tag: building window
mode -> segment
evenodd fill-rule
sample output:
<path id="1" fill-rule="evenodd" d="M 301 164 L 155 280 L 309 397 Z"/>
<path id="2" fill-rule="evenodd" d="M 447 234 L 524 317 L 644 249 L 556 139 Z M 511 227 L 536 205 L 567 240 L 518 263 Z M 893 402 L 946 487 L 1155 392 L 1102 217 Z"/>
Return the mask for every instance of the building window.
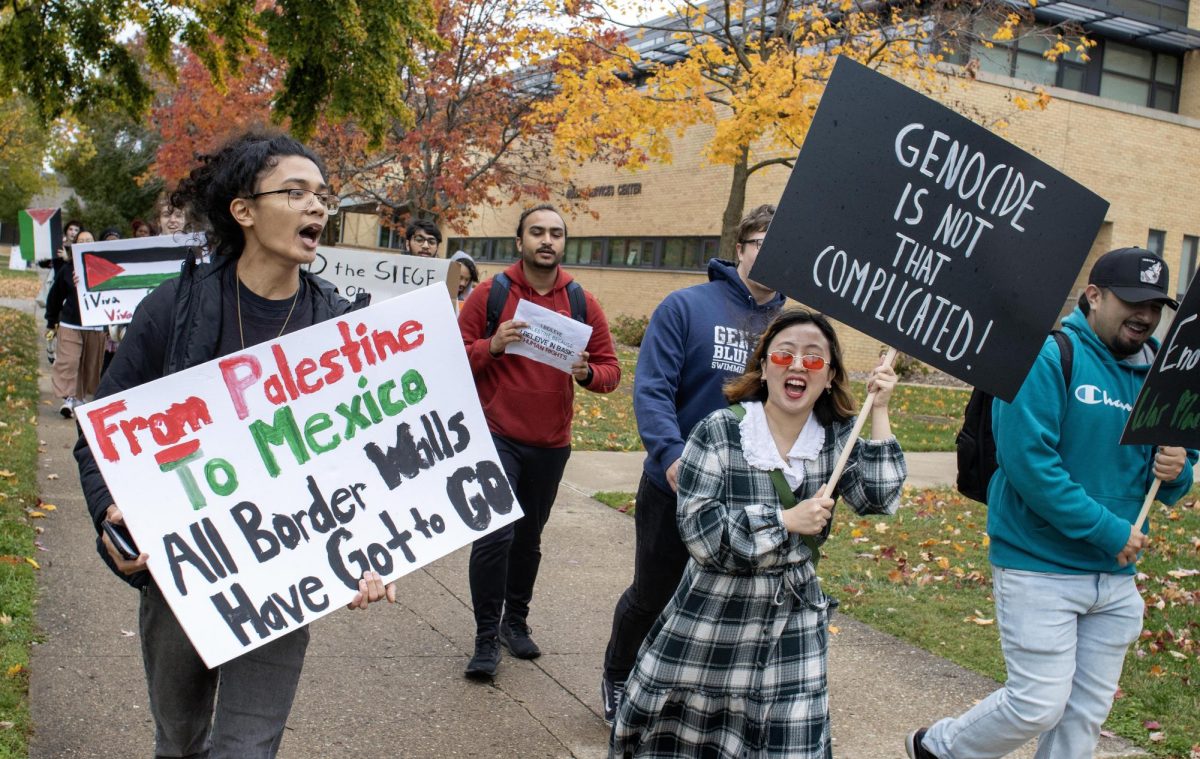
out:
<path id="1" fill-rule="evenodd" d="M 402 227 L 388 227 L 381 225 L 379 232 L 379 238 L 378 247 L 382 248 L 397 249 L 404 249 L 405 246 Z"/>
<path id="2" fill-rule="evenodd" d="M 652 268 L 693 271 L 706 269 L 709 258 L 718 257 L 720 239 L 716 237 L 645 237 L 627 238 L 577 237 L 568 239 L 564 247 L 563 264 L 571 266 L 605 266 L 625 268 Z M 464 250 L 477 261 L 511 262 L 517 258 L 514 238 L 450 238 L 448 250 Z"/>
<path id="3" fill-rule="evenodd" d="M 1200 249 L 1200 237 L 1185 235 L 1183 239 L 1179 274 L 1177 280 L 1177 288 L 1178 298 L 1182 299 L 1197 271 L 1197 265 L 1198 249 Z"/>
<path id="4" fill-rule="evenodd" d="M 1165 245 L 1165 231 L 1150 229 L 1147 240 L 1147 249 L 1159 257 L 1163 257 Z"/>
<path id="5" fill-rule="evenodd" d="M 964 65 L 970 57 L 978 60 L 980 70 L 1048 86 L 1056 86 L 1134 105 L 1174 112 L 1178 110 L 1182 60 L 1179 56 L 1142 49 L 1110 40 L 1099 39 L 1085 61 L 1082 53 L 1073 50 L 1052 61 L 1046 60 L 1043 55 L 1053 44 L 1050 36 L 1023 35 L 1014 41 L 997 41 L 990 39 L 996 30 L 995 23 L 976 21 L 974 30 L 979 38 L 972 43 L 969 51 L 948 56 L 949 61 Z"/>

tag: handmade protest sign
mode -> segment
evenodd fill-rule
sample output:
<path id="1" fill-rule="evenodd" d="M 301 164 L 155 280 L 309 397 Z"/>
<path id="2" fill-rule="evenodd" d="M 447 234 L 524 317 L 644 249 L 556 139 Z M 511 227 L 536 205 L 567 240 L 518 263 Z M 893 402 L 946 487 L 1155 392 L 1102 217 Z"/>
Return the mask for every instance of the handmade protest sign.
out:
<path id="1" fill-rule="evenodd" d="M 20 244 L 11 249 L 10 254 L 9 268 L 15 270 L 24 270 L 33 266 L 36 261 L 52 259 L 63 246 L 63 232 L 60 208 L 31 208 L 18 211 L 18 224 L 20 235 Z"/>
<path id="2" fill-rule="evenodd" d="M 751 278 L 1005 400 L 1014 397 L 1062 306 L 1104 218 L 1108 203 L 1061 173 L 940 104 L 853 61 L 841 57 L 835 67 L 751 274 Z"/>
<path id="3" fill-rule="evenodd" d="M 76 287 L 83 327 L 125 324 L 131 320 L 135 309 L 144 297 L 165 281 L 179 276 L 183 260 L 204 245 L 203 236 L 188 234 L 177 234 L 88 243 L 78 243 L 73 246 L 73 256 L 78 277 Z"/>
<path id="4" fill-rule="evenodd" d="M 412 256 L 348 247 L 318 246 L 315 260 L 305 268 L 332 283 L 344 297 L 354 299 L 361 291 L 371 294 L 374 303 L 433 284 L 446 284 L 451 263 L 446 259 Z"/>
<path id="5" fill-rule="evenodd" d="M 1157 354 L 1132 410 L 1121 438 L 1121 444 L 1179 446 L 1193 449 L 1200 448 L 1200 289 L 1192 283 Z"/>
<path id="6" fill-rule="evenodd" d="M 108 487 L 163 594 L 206 665 L 215 666 L 331 612 L 352 599 L 363 571 L 375 570 L 388 580 L 408 573 L 522 516 L 498 458 L 479 403 L 451 303 L 441 288 L 426 288 L 337 318 L 80 407 L 75 411 Z"/>
<path id="7" fill-rule="evenodd" d="M 505 353 L 520 355 L 570 374 L 572 365 L 578 362 L 590 339 L 593 327 L 523 299 L 518 301 L 512 320 L 529 324 L 521 333 L 521 340 L 506 345 Z"/>

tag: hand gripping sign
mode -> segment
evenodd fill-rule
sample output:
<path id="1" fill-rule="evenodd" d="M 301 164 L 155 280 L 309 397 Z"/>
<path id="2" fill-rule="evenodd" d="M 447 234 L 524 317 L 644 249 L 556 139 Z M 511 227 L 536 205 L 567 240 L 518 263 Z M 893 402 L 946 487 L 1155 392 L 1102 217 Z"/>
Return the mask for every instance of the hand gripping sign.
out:
<path id="1" fill-rule="evenodd" d="M 522 516 L 501 467 L 478 400 L 451 303 L 442 288 L 424 288 L 80 407 L 76 412 L 109 489 L 164 596 L 207 665 L 216 666 L 350 602 L 363 571 L 376 570 L 388 581 L 433 561 Z"/>
<path id="2" fill-rule="evenodd" d="M 751 278 L 1007 401 L 1014 397 L 1054 322 L 1102 222 L 1108 203 L 1061 173 L 936 102 L 849 59 L 840 58 L 835 67 L 751 274 Z"/>

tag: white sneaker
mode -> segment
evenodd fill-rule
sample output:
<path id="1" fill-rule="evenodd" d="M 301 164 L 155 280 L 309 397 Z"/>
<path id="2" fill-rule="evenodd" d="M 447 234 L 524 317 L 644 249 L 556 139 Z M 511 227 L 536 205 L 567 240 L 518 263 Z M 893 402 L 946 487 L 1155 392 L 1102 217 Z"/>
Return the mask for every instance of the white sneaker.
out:
<path id="1" fill-rule="evenodd" d="M 60 409 L 60 415 L 64 418 L 68 419 L 73 418 L 74 414 L 73 409 L 80 404 L 78 400 L 75 397 L 71 396 L 65 399 Z"/>

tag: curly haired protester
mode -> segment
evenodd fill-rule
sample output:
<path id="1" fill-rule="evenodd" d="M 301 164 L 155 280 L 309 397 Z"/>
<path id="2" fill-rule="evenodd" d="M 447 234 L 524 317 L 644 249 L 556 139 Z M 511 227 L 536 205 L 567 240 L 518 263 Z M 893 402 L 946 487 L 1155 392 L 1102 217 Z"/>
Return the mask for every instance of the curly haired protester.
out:
<path id="1" fill-rule="evenodd" d="M 312 260 L 328 217 L 338 210 L 338 197 L 329 191 L 321 161 L 306 147 L 286 135 L 247 133 L 201 161 L 170 199 L 172 208 L 185 208 L 207 224 L 212 263 L 202 264 L 192 255 L 185 260 L 181 276 L 162 284 L 138 306 L 122 347 L 102 380 L 97 397 L 111 395 L 366 306 L 366 297 L 351 303 L 340 297 L 330 284 L 300 268 Z M 140 591 L 140 637 L 155 731 L 156 756 L 219 759 L 268 759 L 278 751 L 309 641 L 309 627 L 302 627 L 211 670 L 204 665 L 145 568 L 147 556 L 124 560 L 101 529 L 102 522 L 123 523 L 120 506 L 114 503 L 84 436 L 75 448 L 85 497 L 99 535 L 98 550 L 108 566 Z M 384 587 L 378 575 L 369 571 L 361 581 L 351 608 L 365 608 L 370 601 L 395 598 L 394 586 Z"/>
<path id="2" fill-rule="evenodd" d="M 1062 322 L 1072 346 L 1073 366 L 1069 385 L 1065 382 L 1057 342 L 1049 337 L 1013 402 L 995 402 L 992 412 L 998 467 L 988 486 L 988 529 L 996 614 L 1007 671 L 1007 683 L 960 717 L 945 719 L 909 734 L 905 748 L 912 759 L 979 759 L 1004 756 L 1037 737 L 1036 759 L 1084 759 L 1092 756 L 1111 706 L 1128 647 L 1141 633 L 1144 605 L 1135 583 L 1135 561 L 1148 540 L 1144 528 L 1134 527 L 1144 497 L 1156 477 L 1164 482 L 1157 497 L 1169 504 L 1188 492 L 1192 483 L 1192 464 L 1185 448 L 1120 445 L 1123 429 L 1159 346 L 1152 336 L 1165 305 L 1178 306 L 1168 294 L 1169 273 L 1165 261 L 1145 249 L 1123 247 L 1097 259 L 1077 309 Z"/>
<path id="3" fill-rule="evenodd" d="M 819 759 L 832 756 L 826 671 L 828 624 L 836 603 L 822 591 L 816 572 L 819 544 L 828 536 L 835 500 L 822 492 L 844 445 L 855 446 L 835 493 L 859 513 L 895 513 L 907 472 L 903 454 L 891 431 L 887 406 L 897 378 L 889 366 L 874 369 L 869 383 L 876 394 L 871 410 L 872 439 L 849 439 L 855 422 L 837 335 L 823 316 L 794 308 L 783 311 L 762 334 L 744 373 L 726 384 L 725 395 L 734 406 L 711 413 L 694 428 L 683 451 L 678 480 L 678 526 L 691 557 L 678 588 L 644 642 L 614 720 L 609 757 L 665 758 L 702 756 Z"/>

